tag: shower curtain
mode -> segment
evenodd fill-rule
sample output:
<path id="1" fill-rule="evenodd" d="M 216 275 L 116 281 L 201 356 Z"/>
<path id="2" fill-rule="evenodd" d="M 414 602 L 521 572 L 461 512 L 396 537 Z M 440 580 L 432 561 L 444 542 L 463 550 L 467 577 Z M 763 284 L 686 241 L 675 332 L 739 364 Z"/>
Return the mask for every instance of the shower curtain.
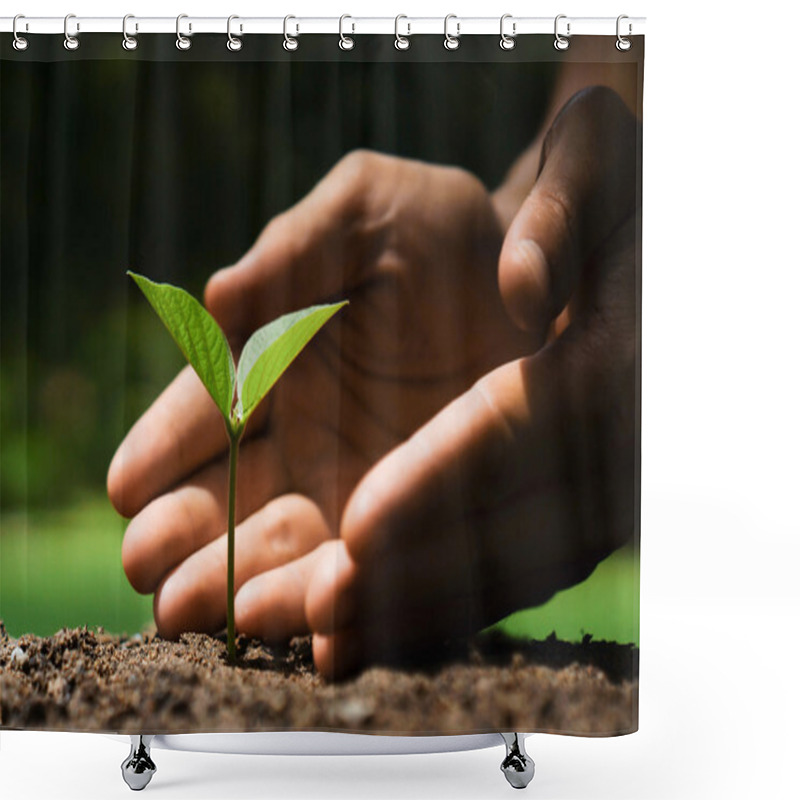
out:
<path id="1" fill-rule="evenodd" d="M 564 50 L 545 35 L 517 36 L 504 48 L 495 36 L 466 36 L 445 48 L 438 36 L 355 35 L 349 49 L 335 36 L 246 36 L 194 35 L 185 50 L 168 34 L 143 35 L 136 48 L 122 48 L 119 34 L 84 34 L 73 50 L 58 36 L 31 36 L 24 51 L 4 33 L 0 42 L 1 224 L 0 727 L 142 733 L 266 730 L 331 730 L 403 734 L 468 733 L 515 730 L 597 735 L 629 733 L 638 726 L 638 597 L 641 259 L 642 36 L 624 51 L 608 36 L 573 36 Z M 232 496 L 235 537 L 227 534 Z"/>

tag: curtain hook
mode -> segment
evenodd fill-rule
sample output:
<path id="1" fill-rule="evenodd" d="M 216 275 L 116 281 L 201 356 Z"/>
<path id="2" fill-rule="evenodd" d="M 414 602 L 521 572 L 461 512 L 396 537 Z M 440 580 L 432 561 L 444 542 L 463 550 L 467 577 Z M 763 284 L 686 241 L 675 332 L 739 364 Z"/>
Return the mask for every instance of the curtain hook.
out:
<path id="1" fill-rule="evenodd" d="M 615 45 L 618 50 L 624 52 L 630 49 L 632 44 L 630 39 L 626 38 L 621 35 L 621 22 L 623 19 L 627 20 L 630 18 L 626 15 L 620 15 L 617 19 L 616 30 L 617 40 Z M 628 35 L 632 35 L 632 25 L 629 21 L 628 26 Z"/>
<path id="2" fill-rule="evenodd" d="M 126 14 L 123 18 L 122 25 L 122 36 L 123 34 L 122 45 L 123 49 L 130 51 L 135 50 L 138 46 L 138 41 L 135 36 L 132 36 L 127 33 L 127 23 L 129 19 L 135 19 L 134 15 L 130 14 Z M 135 25 L 135 29 L 138 33 L 138 22 Z"/>
<path id="3" fill-rule="evenodd" d="M 241 38 L 237 37 L 232 34 L 231 25 L 233 20 L 241 19 L 236 15 L 232 15 L 228 17 L 227 26 L 227 32 L 228 40 L 226 45 L 230 52 L 236 52 L 242 49 L 243 43 Z M 240 23 L 240 35 L 242 31 L 242 26 Z"/>
<path id="4" fill-rule="evenodd" d="M 516 26 L 516 22 L 512 20 L 512 31 L 511 35 L 505 34 L 505 19 L 513 19 L 513 14 L 504 14 L 500 20 L 500 47 L 504 50 L 512 50 L 515 46 Z"/>
<path id="5" fill-rule="evenodd" d="M 77 35 L 73 36 L 69 34 L 68 28 L 70 19 L 76 19 L 76 14 L 67 14 L 64 19 L 64 40 L 63 44 L 65 49 L 72 51 L 77 50 L 80 44 Z M 76 23 L 76 35 L 80 28 L 79 23 Z"/>
<path id="6" fill-rule="evenodd" d="M 25 19 L 25 15 L 19 14 L 13 18 L 12 30 L 13 34 L 13 48 L 18 51 L 23 51 L 27 49 L 29 45 L 29 43 L 27 39 L 19 35 L 17 27 L 18 20 Z M 28 24 L 26 22 L 26 32 L 28 28 Z"/>
<path id="7" fill-rule="evenodd" d="M 408 19 L 406 15 L 402 14 L 395 17 L 395 40 L 394 45 L 397 50 L 405 50 L 409 49 L 410 45 L 409 37 L 411 36 L 411 30 L 410 23 L 407 21 L 407 32 L 406 36 L 401 36 L 399 32 L 399 21 L 402 19 Z"/>
<path id="8" fill-rule="evenodd" d="M 180 50 L 184 51 L 189 50 L 192 44 L 191 39 L 181 33 L 181 20 L 188 18 L 188 14 L 179 14 L 176 19 L 176 47 Z M 189 31 L 191 34 L 192 27 L 190 21 L 189 26 Z"/>
<path id="9" fill-rule="evenodd" d="M 570 44 L 569 39 L 571 35 L 571 26 L 569 20 L 566 25 L 566 37 L 559 33 L 559 20 L 568 18 L 565 14 L 560 14 L 555 17 L 554 28 L 554 33 L 555 37 L 554 44 L 555 49 L 562 51 L 568 49 Z"/>
<path id="10" fill-rule="evenodd" d="M 296 17 L 292 15 L 287 15 L 284 19 L 283 29 L 284 37 L 283 48 L 288 51 L 293 51 L 297 50 L 299 43 L 297 39 L 288 34 L 288 24 L 289 20 L 296 20 Z M 299 24 L 296 23 L 296 35 L 299 34 Z"/>
<path id="11" fill-rule="evenodd" d="M 459 22 L 456 14 L 449 14 L 445 17 L 444 26 L 444 47 L 448 50 L 452 51 L 458 49 L 460 42 L 459 38 L 460 34 L 460 22 Z M 454 36 L 448 32 L 448 24 L 450 19 L 456 19 L 456 34 Z"/>
<path id="12" fill-rule="evenodd" d="M 340 17 L 339 24 L 339 47 L 344 51 L 348 51 L 353 49 L 355 45 L 354 39 L 350 36 L 345 36 L 343 30 L 343 24 L 346 19 L 353 19 L 349 14 L 345 14 Z M 351 22 L 351 34 L 355 33 L 355 23 Z"/>

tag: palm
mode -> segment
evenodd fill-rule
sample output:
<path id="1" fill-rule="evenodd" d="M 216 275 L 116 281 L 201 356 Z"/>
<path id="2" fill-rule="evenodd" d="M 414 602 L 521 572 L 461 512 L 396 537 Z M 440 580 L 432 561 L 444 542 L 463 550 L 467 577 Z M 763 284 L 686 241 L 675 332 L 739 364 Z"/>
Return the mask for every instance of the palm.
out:
<path id="1" fill-rule="evenodd" d="M 488 198 L 469 178 L 455 172 L 443 190 L 465 200 L 442 221 L 422 208 L 410 208 L 415 198 L 391 197 L 396 204 L 409 203 L 391 237 L 376 251 L 367 245 L 368 257 L 351 267 L 354 278 L 343 285 L 343 293 L 351 302 L 342 317 L 323 330 L 304 355 L 275 388 L 267 425 L 283 456 L 291 488 L 318 501 L 333 529 L 354 486 L 370 467 L 489 370 L 528 351 L 537 344 L 514 328 L 504 312 L 496 283 L 496 264 L 502 240 Z M 361 240 L 382 238 L 381 231 L 366 232 L 373 220 L 368 218 L 352 235 Z M 436 242 L 438 249 L 433 253 L 417 242 Z M 374 209 L 376 218 L 387 217 L 381 204 Z"/>

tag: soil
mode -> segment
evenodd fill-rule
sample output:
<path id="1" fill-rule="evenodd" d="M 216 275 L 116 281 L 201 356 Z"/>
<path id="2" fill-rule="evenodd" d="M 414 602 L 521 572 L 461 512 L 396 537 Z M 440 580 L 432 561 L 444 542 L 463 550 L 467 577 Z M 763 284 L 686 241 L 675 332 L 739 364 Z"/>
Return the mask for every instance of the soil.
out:
<path id="1" fill-rule="evenodd" d="M 487 634 L 455 648 L 436 664 L 372 667 L 344 683 L 326 683 L 314 670 L 310 638 L 296 638 L 284 647 L 268 646 L 259 641 L 238 638 L 240 661 L 234 668 L 227 663 L 224 640 L 202 634 L 185 634 L 175 643 L 151 634 L 118 637 L 99 630 L 64 629 L 47 639 L 28 634 L 13 640 L 0 623 L 0 727 L 13 728 L 126 733 L 173 733 L 301 729 L 396 733 L 469 733 L 522 730 L 598 735 L 620 734 L 636 730 L 638 717 L 638 650 L 629 645 L 594 641 L 588 636 L 579 644 L 558 641 L 554 635 L 543 641 L 525 642 Z"/>

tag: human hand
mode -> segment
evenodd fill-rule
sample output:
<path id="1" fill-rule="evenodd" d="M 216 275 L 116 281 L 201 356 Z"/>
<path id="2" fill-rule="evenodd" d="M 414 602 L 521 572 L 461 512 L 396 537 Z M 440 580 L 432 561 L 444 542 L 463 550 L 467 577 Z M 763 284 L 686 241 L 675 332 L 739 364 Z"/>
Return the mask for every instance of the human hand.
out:
<path id="1" fill-rule="evenodd" d="M 358 484 L 343 513 L 339 540 L 325 548 L 308 584 L 304 611 L 314 633 L 314 659 L 326 676 L 340 676 L 368 663 L 402 661 L 441 645 L 443 641 L 475 632 L 515 610 L 542 603 L 559 590 L 586 578 L 600 561 L 632 536 L 638 522 L 636 479 L 638 464 L 638 199 L 636 173 L 640 143 L 640 127 L 614 91 L 596 88 L 577 94 L 559 114 L 544 143 L 541 173 L 507 233 L 500 261 L 500 284 L 507 309 L 521 328 L 538 332 L 569 303 L 569 325 L 555 341 L 534 355 L 508 361 L 487 374 L 379 462 Z"/>
<path id="2" fill-rule="evenodd" d="M 206 289 L 206 304 L 237 349 L 253 330 L 282 313 L 317 302 L 346 297 L 351 305 L 319 334 L 273 390 L 266 404 L 251 419 L 240 451 L 236 543 L 236 624 L 239 631 L 272 639 L 306 631 L 305 591 L 315 566 L 331 547 L 346 500 L 364 473 L 448 403 L 497 365 L 538 349 L 543 337 L 518 331 L 508 319 L 497 287 L 496 268 L 503 235 L 488 193 L 475 178 L 462 171 L 361 152 L 345 157 L 302 202 L 270 223 L 249 253 L 235 266 L 213 275 Z M 134 426 L 113 459 L 108 476 L 108 493 L 119 512 L 133 517 L 123 543 L 123 566 L 133 586 L 142 593 L 155 592 L 154 615 L 161 634 L 172 637 L 185 630 L 217 631 L 225 625 L 227 440 L 219 415 L 193 371 L 187 367 Z"/>

